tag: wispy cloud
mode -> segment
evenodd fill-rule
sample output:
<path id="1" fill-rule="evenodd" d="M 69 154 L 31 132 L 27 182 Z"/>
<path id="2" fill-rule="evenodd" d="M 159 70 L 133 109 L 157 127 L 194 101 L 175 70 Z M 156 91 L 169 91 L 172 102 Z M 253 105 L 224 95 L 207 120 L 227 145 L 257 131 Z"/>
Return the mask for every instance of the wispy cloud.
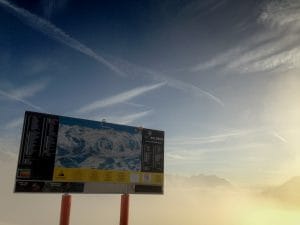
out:
<path id="1" fill-rule="evenodd" d="M 152 91 L 161 87 L 165 85 L 166 83 L 164 82 L 160 82 L 162 83 L 155 84 L 153 85 L 143 86 L 127 91 L 121 93 L 104 99 L 93 102 L 77 110 L 76 113 L 86 113 L 105 107 L 111 106 L 120 103 L 122 103 L 137 97 L 147 92 Z"/>
<path id="2" fill-rule="evenodd" d="M 121 66 L 119 62 L 114 64 L 110 61 L 94 52 L 93 50 L 72 37 L 68 34 L 54 25 L 48 21 L 35 15 L 28 11 L 22 8 L 16 6 L 5 0 L 0 0 L 0 5 L 6 9 L 17 17 L 24 23 L 37 30 L 45 34 L 49 37 L 78 51 L 94 59 L 100 63 L 106 66 L 119 75 L 126 76 L 126 68 L 121 69 L 122 66 L 124 66 L 124 60 Z M 169 86 L 177 89 L 186 91 L 198 96 L 200 95 L 205 96 L 221 105 L 225 105 L 219 98 L 207 91 L 205 91 L 194 85 L 175 79 L 165 75 L 148 70 L 144 68 L 142 72 L 147 74 L 147 76 L 156 80 L 161 81 L 166 81 Z M 131 63 L 131 70 L 133 66 L 135 71 L 141 69 Z"/>
<path id="3" fill-rule="evenodd" d="M 0 89 L 0 95 L 1 95 L 11 100 L 15 101 L 20 102 L 37 110 L 42 110 L 42 108 L 34 104 L 27 100 L 26 99 L 26 98 L 31 97 L 42 91 L 46 88 L 49 83 L 49 80 L 41 80 L 43 81 L 36 82 L 32 82 L 32 83 L 28 85 L 22 86 L 15 88 L 11 88 L 7 90 Z"/>
<path id="4" fill-rule="evenodd" d="M 39 31 L 45 34 L 49 37 L 82 53 L 92 58 L 103 65 L 104 65 L 117 74 L 121 76 L 125 76 L 125 74 L 118 68 L 103 57 L 93 51 L 93 50 L 72 37 L 62 30 L 60 29 L 50 22 L 33 14 L 25 9 L 19 7 L 5 0 L 0 0 L 0 6 L 1 6 L 21 20 L 22 22 Z"/>
<path id="5" fill-rule="evenodd" d="M 131 102 L 125 102 L 123 103 L 129 106 L 132 106 L 136 108 L 147 108 L 147 106 L 142 104 L 139 104 Z"/>
<path id="6" fill-rule="evenodd" d="M 124 124 L 128 124 L 133 122 L 139 119 L 149 115 L 149 114 L 153 113 L 153 110 L 149 110 L 147 111 L 146 111 L 135 113 L 128 115 L 118 118 L 116 122 L 118 122 Z"/>
<path id="7" fill-rule="evenodd" d="M 216 154 L 216 152 L 233 152 L 240 151 L 243 149 L 261 149 L 267 146 L 271 145 L 272 141 L 275 137 L 277 141 L 288 144 L 287 139 L 283 136 L 270 127 L 260 127 L 262 128 L 243 130 L 230 130 L 215 134 L 206 136 L 191 136 L 183 137 L 169 138 L 166 143 L 170 152 L 182 155 L 182 151 L 193 152 L 188 154 L 194 154 L 199 155 L 206 153 L 212 154 Z M 229 147 L 228 143 L 232 143 Z M 186 155 L 186 153 L 183 154 Z"/>
<path id="8" fill-rule="evenodd" d="M 173 153 L 166 153 L 166 155 L 168 159 L 177 160 L 184 160 L 188 157 L 184 156 L 180 155 L 181 154 Z"/>
<path id="9" fill-rule="evenodd" d="M 277 132 L 271 127 L 261 127 L 261 128 L 245 130 L 229 130 L 222 133 L 207 136 L 191 137 L 192 136 L 172 138 L 167 140 L 168 152 L 172 154 L 168 158 L 171 160 L 187 160 L 191 161 L 196 160 L 202 160 L 206 162 L 209 160 L 215 161 L 216 160 L 223 160 L 227 157 L 233 160 L 234 159 L 243 160 L 249 163 L 255 163 L 261 162 L 273 152 L 274 144 L 278 144 L 280 142 L 289 145 L 288 140 L 282 135 Z"/>
<path id="10" fill-rule="evenodd" d="M 239 48 L 233 48 L 235 49 L 231 49 L 224 53 L 218 55 L 212 59 L 207 61 L 203 63 L 200 63 L 190 68 L 191 72 L 195 72 L 205 70 L 210 69 L 215 67 L 224 65 L 228 63 L 228 58 L 231 58 L 241 52 L 241 49 Z"/>
<path id="11" fill-rule="evenodd" d="M 284 143 L 288 143 L 287 139 L 275 131 L 272 133 L 273 136 L 279 140 Z"/>
<path id="12" fill-rule="evenodd" d="M 49 80 L 43 80 L 43 81 L 32 83 L 28 85 L 19 87 L 9 91 L 10 95 L 14 96 L 16 98 L 22 98 L 22 99 L 34 96 L 36 94 L 39 92 L 43 91 L 47 86 L 49 84 Z"/>
<path id="13" fill-rule="evenodd" d="M 226 52 L 220 54 L 212 59 L 194 66 L 191 69 L 192 72 L 196 72 L 219 67 L 228 71 L 234 71 L 242 73 L 252 73 L 272 71 L 276 70 L 281 71 L 300 67 L 300 48 L 298 47 L 300 43 L 299 35 L 300 31 L 300 2 L 296 0 L 287 0 L 285 1 L 269 1 L 262 7 L 262 12 L 257 19 L 257 24 L 263 26 L 265 29 L 259 33 L 256 33 L 251 37 L 244 41 L 238 46 L 236 46 Z"/>
<path id="14" fill-rule="evenodd" d="M 138 120 L 139 119 L 149 115 L 149 114 L 153 113 L 153 110 L 146 110 L 148 111 L 144 111 L 127 115 L 119 117 L 114 116 L 104 117 L 99 116 L 91 118 L 95 120 L 102 121 L 104 119 L 109 122 L 110 121 L 115 123 L 124 124 L 130 124 Z"/>
<path id="15" fill-rule="evenodd" d="M 297 28 L 299 28 L 300 22 L 300 14 L 299 16 L 300 2 L 297 0 L 284 0 L 282 1 L 269 1 L 265 4 L 264 9 L 260 16 L 261 21 L 269 23 L 271 25 L 275 26 L 279 25 L 280 26 L 284 26 L 288 25 L 297 26 Z"/>
<path id="16" fill-rule="evenodd" d="M 30 102 L 26 100 L 15 96 L 9 93 L 2 90 L 0 90 L 0 95 L 1 95 L 8 98 L 9 99 L 17 101 L 22 103 L 33 108 L 37 110 L 42 110 L 42 108 L 38 106 L 33 104 Z"/>
<path id="17" fill-rule="evenodd" d="M 131 74 L 132 77 L 137 77 L 141 78 L 142 77 L 162 82 L 166 82 L 166 85 L 173 88 L 189 94 L 196 97 L 205 97 L 222 106 L 224 106 L 225 105 L 223 101 L 218 97 L 210 92 L 202 89 L 195 85 L 172 77 L 168 75 L 158 72 L 148 68 L 143 67 L 127 61 L 119 59 L 113 59 L 111 60 L 115 60 L 119 68 L 120 68 L 128 74 Z"/>
<path id="18" fill-rule="evenodd" d="M 0 90 L 7 93 L 7 95 L 10 95 L 15 97 L 16 98 L 23 98 L 21 99 L 29 98 L 46 89 L 52 79 L 44 78 L 43 79 L 35 80 L 29 80 L 26 85 L 26 83 L 17 85 L 6 79 L 0 81 Z"/>
<path id="19" fill-rule="evenodd" d="M 205 144 L 218 143 L 223 142 L 229 139 L 236 138 L 252 134 L 257 134 L 258 131 L 256 130 L 234 130 L 226 132 L 219 134 L 202 137 L 185 137 L 181 138 L 169 139 L 171 145 L 198 145 Z"/>
<path id="20" fill-rule="evenodd" d="M 191 93 L 194 96 L 200 97 L 201 96 L 205 96 L 209 99 L 213 101 L 222 106 L 224 106 L 225 105 L 223 101 L 218 97 L 211 93 L 200 88 L 196 86 L 179 80 L 164 76 L 161 75 L 160 77 L 162 77 L 159 79 L 164 79 L 164 77 L 167 81 L 167 85 L 176 89 Z"/>

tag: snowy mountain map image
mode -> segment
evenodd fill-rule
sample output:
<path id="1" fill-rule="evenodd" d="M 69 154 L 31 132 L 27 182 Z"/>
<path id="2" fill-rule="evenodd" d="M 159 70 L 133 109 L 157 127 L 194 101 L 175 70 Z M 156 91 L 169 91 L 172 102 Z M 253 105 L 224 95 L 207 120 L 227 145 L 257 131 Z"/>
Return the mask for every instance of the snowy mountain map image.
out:
<path id="1" fill-rule="evenodd" d="M 75 121 L 69 118 L 61 117 L 60 120 L 57 143 L 57 150 L 55 160 L 55 167 L 72 168 L 87 168 L 104 170 L 139 171 L 141 170 L 141 158 L 142 132 L 137 128 L 126 126 L 120 126 L 113 124 L 82 120 L 77 120 Z"/>

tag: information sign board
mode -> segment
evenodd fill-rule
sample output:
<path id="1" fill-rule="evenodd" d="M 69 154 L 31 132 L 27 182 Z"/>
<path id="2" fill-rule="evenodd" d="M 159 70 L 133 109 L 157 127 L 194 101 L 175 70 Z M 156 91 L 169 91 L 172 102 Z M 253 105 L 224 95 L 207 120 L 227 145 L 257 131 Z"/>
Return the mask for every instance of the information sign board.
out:
<path id="1" fill-rule="evenodd" d="M 39 192 L 82 193 L 154 193 L 163 194 L 164 166 L 164 132 L 162 131 L 103 122 L 94 121 L 27 111 L 25 115 L 17 171 L 16 175 L 15 192 Z"/>

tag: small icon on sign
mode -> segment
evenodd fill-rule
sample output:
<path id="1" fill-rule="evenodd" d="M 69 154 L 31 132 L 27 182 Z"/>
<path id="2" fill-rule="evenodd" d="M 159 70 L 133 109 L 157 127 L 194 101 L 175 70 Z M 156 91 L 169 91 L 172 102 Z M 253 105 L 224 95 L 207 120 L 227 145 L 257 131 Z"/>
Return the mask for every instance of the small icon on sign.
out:
<path id="1" fill-rule="evenodd" d="M 151 175 L 149 174 L 144 174 L 143 177 L 143 181 L 147 183 L 149 183 L 151 180 Z"/>
<path id="2" fill-rule="evenodd" d="M 64 176 L 64 175 L 63 171 L 59 171 L 61 172 L 57 175 L 60 176 Z"/>
<path id="3" fill-rule="evenodd" d="M 19 177 L 25 178 L 29 178 L 31 174 L 31 171 L 27 169 L 23 169 L 25 170 L 19 170 Z"/>

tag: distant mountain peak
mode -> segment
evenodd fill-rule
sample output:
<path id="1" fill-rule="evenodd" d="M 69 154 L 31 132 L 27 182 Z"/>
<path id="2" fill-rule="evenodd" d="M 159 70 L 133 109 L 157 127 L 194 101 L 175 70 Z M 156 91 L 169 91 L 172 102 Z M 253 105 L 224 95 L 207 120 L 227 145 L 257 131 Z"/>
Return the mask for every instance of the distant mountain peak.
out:
<path id="1" fill-rule="evenodd" d="M 294 205 L 300 206 L 300 176 L 296 176 L 291 178 L 285 182 L 281 185 L 268 188 L 269 189 L 264 190 L 262 194 L 266 197 L 272 198 L 281 202 Z"/>
<path id="2" fill-rule="evenodd" d="M 175 175 L 166 175 L 166 181 L 167 185 L 171 185 L 177 187 L 181 187 L 179 186 L 186 187 L 196 187 L 203 188 L 222 187 L 232 187 L 232 185 L 230 182 L 223 178 L 221 178 L 215 175 L 211 175 L 197 174 L 199 175 L 194 175 L 189 177 L 185 176 Z"/>

